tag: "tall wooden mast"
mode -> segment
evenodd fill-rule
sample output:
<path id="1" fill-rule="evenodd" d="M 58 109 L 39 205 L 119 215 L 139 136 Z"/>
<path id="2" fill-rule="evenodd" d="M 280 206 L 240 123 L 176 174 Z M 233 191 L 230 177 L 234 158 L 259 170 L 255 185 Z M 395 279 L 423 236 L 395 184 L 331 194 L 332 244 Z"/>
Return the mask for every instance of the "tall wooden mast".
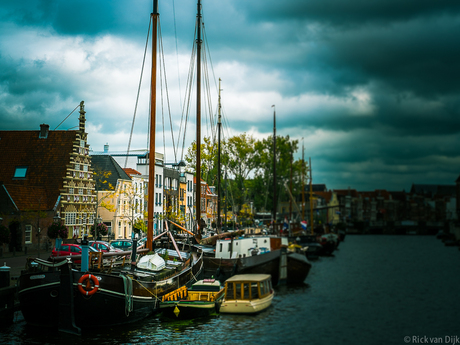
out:
<path id="1" fill-rule="evenodd" d="M 148 216 L 147 239 L 146 247 L 152 249 L 153 228 L 154 216 L 154 192 L 155 170 L 155 136 L 156 114 L 156 73 L 157 65 L 157 30 L 159 13 L 158 12 L 158 0 L 153 0 L 153 13 L 151 14 L 152 22 L 152 59 L 150 97 L 150 133 L 149 156 L 149 176 L 148 199 Z"/>
<path id="2" fill-rule="evenodd" d="M 313 213 L 313 201 L 312 182 L 312 173 L 311 162 L 311 158 L 309 158 L 309 162 L 310 178 L 310 218 L 311 234 L 314 235 L 314 230 Z"/>
<path id="3" fill-rule="evenodd" d="M 217 182 L 217 193 L 218 197 L 217 202 L 217 233 L 220 234 L 222 229 L 221 218 L 221 194 L 222 196 L 221 189 L 221 124 L 222 126 L 221 119 L 221 80 L 219 77 L 219 83 L 218 106 L 218 151 L 217 174 L 218 177 Z"/>
<path id="4" fill-rule="evenodd" d="M 271 105 L 274 109 L 273 118 L 274 129 L 273 127 L 273 189 L 274 187 L 273 196 L 273 233 L 275 233 L 276 229 L 275 225 L 276 225 L 277 202 L 276 183 L 276 112 L 275 105 Z"/>
<path id="5" fill-rule="evenodd" d="M 306 220 L 305 219 L 305 191 L 304 174 L 305 167 L 304 156 L 304 144 L 302 141 L 302 221 Z M 302 139 L 303 141 L 303 138 Z"/>
<path id="6" fill-rule="evenodd" d="M 201 2 L 202 1 L 198 0 L 197 5 L 197 38 L 196 42 L 197 46 L 197 98 L 196 121 L 196 146 L 197 150 L 196 157 L 196 216 L 197 231 L 196 238 L 201 240 L 201 231 L 202 231 L 200 222 L 201 218 L 201 149 L 201 42 Z"/>

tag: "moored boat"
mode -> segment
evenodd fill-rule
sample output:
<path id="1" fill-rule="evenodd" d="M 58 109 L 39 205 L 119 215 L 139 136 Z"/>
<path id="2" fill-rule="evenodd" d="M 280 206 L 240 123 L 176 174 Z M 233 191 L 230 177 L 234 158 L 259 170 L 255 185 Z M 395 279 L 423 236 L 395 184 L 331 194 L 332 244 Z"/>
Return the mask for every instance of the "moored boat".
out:
<path id="1" fill-rule="evenodd" d="M 209 255 L 204 255 L 204 273 L 207 278 L 213 276 L 218 279 L 225 280 L 236 274 L 270 274 L 272 278 L 272 284 L 275 286 L 281 283 L 301 283 L 306 279 L 311 268 L 311 264 L 304 254 L 293 253 L 287 251 L 288 242 L 286 237 L 264 236 L 255 236 L 230 239 L 221 239 L 216 242 L 215 250 Z"/>
<path id="2" fill-rule="evenodd" d="M 228 279 L 225 283 L 225 296 L 221 306 L 220 313 L 251 314 L 257 313 L 266 309 L 271 305 L 274 296 L 274 292 L 271 281 L 271 276 L 266 274 L 246 274 L 242 275 L 236 275 Z"/>
<path id="3" fill-rule="evenodd" d="M 219 280 L 211 279 L 204 279 L 196 282 L 190 288 L 182 287 L 174 291 L 163 296 L 159 306 L 160 310 L 162 316 L 172 319 L 191 319 L 216 315 L 219 311 L 224 295 L 224 289 Z"/>

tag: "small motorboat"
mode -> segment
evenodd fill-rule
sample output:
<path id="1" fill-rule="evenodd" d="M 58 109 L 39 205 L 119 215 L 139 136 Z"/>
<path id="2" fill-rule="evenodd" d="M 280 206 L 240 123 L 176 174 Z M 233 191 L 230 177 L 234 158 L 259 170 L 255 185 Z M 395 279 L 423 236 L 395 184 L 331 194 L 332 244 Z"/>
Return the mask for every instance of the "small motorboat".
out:
<path id="1" fill-rule="evenodd" d="M 271 279 L 271 275 L 267 274 L 244 274 L 240 275 L 236 275 L 226 280 L 225 285 L 225 296 L 220 309 L 221 314 L 222 313 L 253 314 L 265 310 L 271 305 L 274 295 Z"/>
<path id="2" fill-rule="evenodd" d="M 165 295 L 159 305 L 161 316 L 172 319 L 191 319 L 216 315 L 219 311 L 224 295 L 224 288 L 218 280 L 212 279 L 204 279 L 196 282 L 189 288 L 184 286 Z"/>

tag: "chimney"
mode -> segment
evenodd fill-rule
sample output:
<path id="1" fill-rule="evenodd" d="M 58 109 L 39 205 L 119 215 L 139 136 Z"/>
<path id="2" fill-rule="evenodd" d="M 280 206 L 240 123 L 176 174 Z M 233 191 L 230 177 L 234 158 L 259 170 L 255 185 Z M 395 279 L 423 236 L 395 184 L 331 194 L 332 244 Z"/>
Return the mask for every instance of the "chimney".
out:
<path id="1" fill-rule="evenodd" d="M 107 142 L 104 146 L 104 153 L 108 153 L 109 149 L 109 145 Z"/>
<path id="2" fill-rule="evenodd" d="M 40 138 L 46 139 L 48 137 L 49 129 L 49 125 L 45 124 L 41 124 L 40 126 L 40 130 L 39 137 Z"/>

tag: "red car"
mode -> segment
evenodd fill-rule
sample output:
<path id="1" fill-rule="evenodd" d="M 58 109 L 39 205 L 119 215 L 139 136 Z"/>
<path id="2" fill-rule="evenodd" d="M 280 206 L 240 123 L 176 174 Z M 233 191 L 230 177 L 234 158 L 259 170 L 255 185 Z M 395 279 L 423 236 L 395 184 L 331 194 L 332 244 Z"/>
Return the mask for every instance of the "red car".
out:
<path id="1" fill-rule="evenodd" d="M 105 252 L 120 252 L 123 251 L 117 248 L 116 248 L 107 242 L 101 241 L 90 241 L 89 244 L 90 246 L 98 251 Z"/>
<path id="2" fill-rule="evenodd" d="M 55 249 L 57 248 L 53 248 L 51 255 L 51 257 L 64 256 L 81 255 L 82 251 L 82 249 L 80 245 L 76 244 L 61 244 L 59 252 Z M 89 248 L 88 246 L 89 251 L 97 252 L 97 250 L 89 246 Z M 73 262 L 77 263 L 81 263 L 81 260 L 76 260 Z"/>

